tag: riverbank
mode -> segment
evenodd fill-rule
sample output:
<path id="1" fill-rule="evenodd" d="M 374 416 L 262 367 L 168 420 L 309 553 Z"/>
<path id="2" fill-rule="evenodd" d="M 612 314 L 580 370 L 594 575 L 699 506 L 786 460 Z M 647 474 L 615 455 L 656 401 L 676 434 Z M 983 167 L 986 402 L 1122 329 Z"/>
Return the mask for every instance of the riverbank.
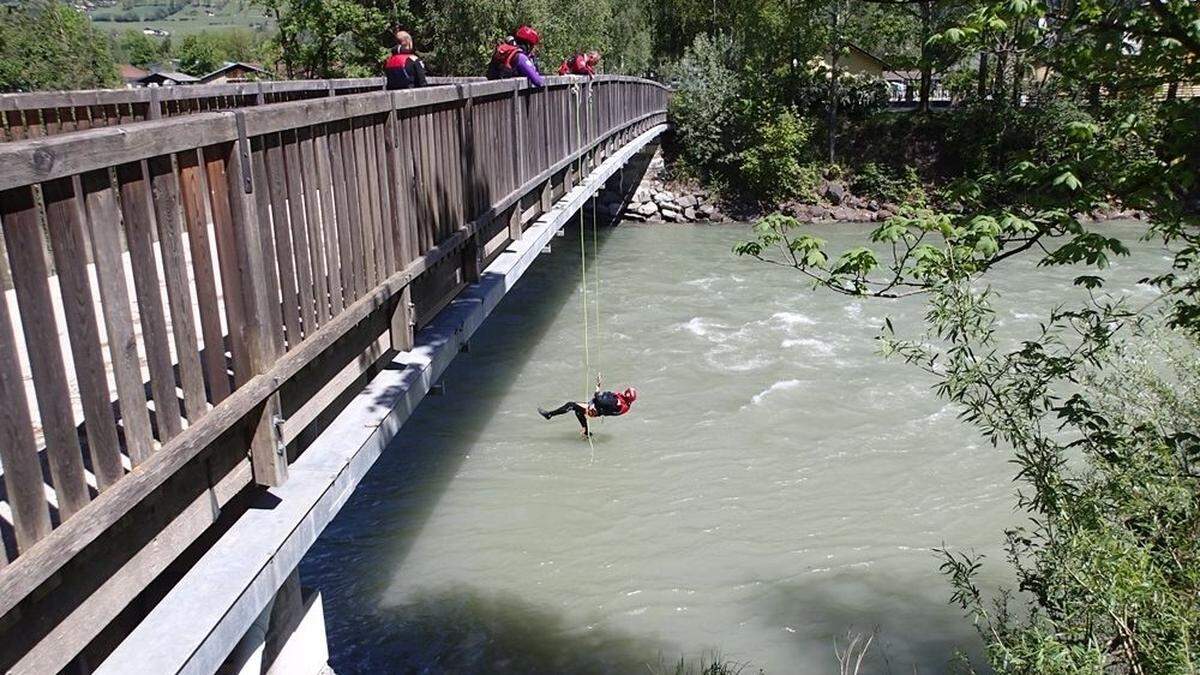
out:
<path id="1" fill-rule="evenodd" d="M 779 212 L 806 223 L 862 223 L 883 222 L 900 213 L 904 204 L 855 194 L 849 181 L 838 179 L 820 179 L 811 201 L 793 200 L 769 208 L 760 204 L 724 198 L 695 181 L 675 179 L 661 151 L 657 150 L 644 161 L 644 171 L 636 187 L 631 188 L 616 178 L 600 192 L 598 206 L 600 211 L 612 217 L 636 222 L 685 224 L 696 223 L 752 222 L 770 213 Z M 1108 206 L 1086 214 L 1078 214 L 1080 218 L 1097 222 L 1113 220 L 1141 220 L 1146 217 L 1142 212 L 1113 206 Z"/>

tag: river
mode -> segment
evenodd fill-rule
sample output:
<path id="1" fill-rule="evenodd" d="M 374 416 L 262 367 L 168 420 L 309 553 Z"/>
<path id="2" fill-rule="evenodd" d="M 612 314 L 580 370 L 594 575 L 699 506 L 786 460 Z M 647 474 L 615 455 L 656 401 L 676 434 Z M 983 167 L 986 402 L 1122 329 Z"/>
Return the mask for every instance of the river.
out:
<path id="1" fill-rule="evenodd" d="M 323 592 L 333 667 L 339 674 L 392 672 L 515 673 L 641 673 L 713 653 L 748 666 L 746 673 L 837 673 L 833 642 L 851 630 L 876 635 L 864 672 L 943 672 L 957 649 L 977 660 L 981 642 L 949 598 L 933 549 L 942 545 L 986 553 L 985 586 L 1008 580 L 1000 548 L 1004 528 L 1023 520 L 1013 509 L 1013 467 L 930 391 L 931 381 L 914 368 L 879 358 L 873 338 L 887 315 L 902 329 L 919 330 L 922 303 L 857 300 L 811 289 L 796 272 L 735 258 L 729 249 L 747 230 L 736 226 L 624 226 L 600 233 L 600 336 L 591 338 L 591 356 L 612 388 L 633 382 L 641 395 L 630 416 L 597 423 L 594 448 L 580 438 L 572 415 L 545 422 L 534 410 L 585 394 L 578 237 L 559 238 L 508 296 L 444 376 L 445 395 L 427 397 L 302 564 L 302 580 Z M 1031 260 L 1015 262 L 995 274 L 1000 318 L 1013 335 L 1031 331 L 1079 271 L 1037 269 Z M 1152 292 L 1133 284 L 1138 271 L 1163 266 L 1160 248 L 1141 244 L 1112 271 L 1136 295 Z M 864 226 L 817 227 L 834 249 L 864 241 Z M 1114 230 L 1132 238 L 1138 225 L 1113 225 Z"/>

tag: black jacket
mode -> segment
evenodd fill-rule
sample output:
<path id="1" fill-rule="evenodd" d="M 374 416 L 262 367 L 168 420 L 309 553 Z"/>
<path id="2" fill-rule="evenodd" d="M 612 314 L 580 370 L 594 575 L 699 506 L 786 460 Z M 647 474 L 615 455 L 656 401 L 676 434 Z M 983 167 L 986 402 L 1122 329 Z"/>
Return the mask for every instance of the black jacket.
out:
<path id="1" fill-rule="evenodd" d="M 396 90 L 428 86 L 423 62 L 412 51 L 401 51 L 397 49 L 388 59 L 385 64 L 385 72 L 387 81 L 386 90 Z"/>

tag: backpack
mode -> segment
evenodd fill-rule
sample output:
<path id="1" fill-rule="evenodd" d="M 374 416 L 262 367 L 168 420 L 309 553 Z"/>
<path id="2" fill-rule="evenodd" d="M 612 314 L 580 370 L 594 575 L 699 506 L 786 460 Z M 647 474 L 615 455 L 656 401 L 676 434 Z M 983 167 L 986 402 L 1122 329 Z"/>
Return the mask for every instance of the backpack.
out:
<path id="1" fill-rule="evenodd" d="M 518 75 L 513 65 L 517 57 L 521 52 L 520 48 L 515 45 L 505 42 L 496 47 L 486 76 L 490 80 L 513 78 Z"/>

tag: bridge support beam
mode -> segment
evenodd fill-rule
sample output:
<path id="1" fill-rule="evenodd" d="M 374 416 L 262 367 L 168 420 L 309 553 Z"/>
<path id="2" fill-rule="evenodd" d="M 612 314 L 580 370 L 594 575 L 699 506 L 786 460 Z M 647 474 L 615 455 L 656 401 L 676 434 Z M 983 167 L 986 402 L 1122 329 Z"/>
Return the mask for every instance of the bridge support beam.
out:
<path id="1" fill-rule="evenodd" d="M 391 348 L 398 352 L 408 351 L 412 349 L 414 344 L 414 318 L 413 314 L 414 308 L 411 295 L 411 286 L 406 285 L 400 293 L 392 310 L 390 324 L 390 334 Z"/>

